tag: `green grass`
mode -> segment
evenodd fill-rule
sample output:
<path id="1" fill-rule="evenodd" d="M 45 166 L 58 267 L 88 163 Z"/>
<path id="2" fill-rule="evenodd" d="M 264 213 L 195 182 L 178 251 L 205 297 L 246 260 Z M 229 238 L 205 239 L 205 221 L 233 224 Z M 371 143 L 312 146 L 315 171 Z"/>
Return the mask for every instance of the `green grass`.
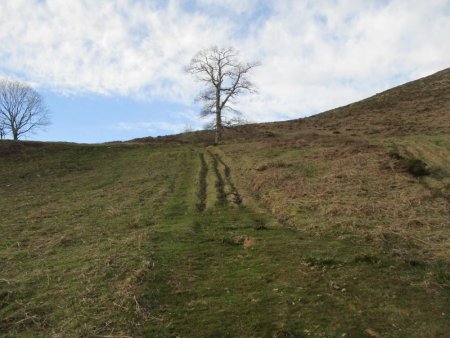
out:
<path id="1" fill-rule="evenodd" d="M 333 237 L 310 238 L 300 233 L 277 227 L 257 230 L 262 218 L 245 207 L 217 209 L 168 227 L 164 225 L 155 236 L 155 241 L 165 243 L 154 251 L 153 260 L 158 263 L 150 273 L 149 283 L 144 284 L 138 301 L 149 315 L 149 320 L 138 334 L 153 336 L 328 336 L 362 336 L 368 328 L 385 336 L 443 336 L 449 323 L 447 311 L 448 293 L 439 286 L 429 286 L 430 272 L 425 266 L 416 266 L 395 260 L 365 243 L 349 240 L 339 240 Z M 254 238 L 254 245 L 245 249 L 241 238 Z"/>
<path id="2" fill-rule="evenodd" d="M 273 184 L 311 180 L 316 184 L 343 163 L 317 161 L 317 151 L 321 154 L 324 149 L 303 149 L 301 158 L 292 148 L 278 148 L 267 162 L 284 164 L 271 166 L 262 171 L 237 168 L 226 154 L 237 154 L 239 149 L 228 146 L 212 150 L 220 164 L 204 149 L 190 145 L 152 144 L 71 145 L 65 144 L 26 144 L 0 157 L 0 335 L 5 336 L 118 336 L 249 337 L 344 336 L 359 337 L 371 334 L 393 337 L 444 337 L 450 325 L 448 306 L 450 299 L 449 265 L 446 260 L 429 260 L 413 240 L 406 246 L 403 233 L 361 231 L 340 226 L 328 216 L 306 208 L 315 196 L 290 197 L 293 202 L 286 210 L 295 211 L 300 227 L 277 223 L 279 199 L 288 201 L 281 191 L 267 183 L 277 177 Z M 279 194 L 272 196 L 273 205 L 265 205 L 268 200 L 250 203 L 251 194 L 243 190 L 245 177 L 248 182 L 263 178 L 259 191 L 263 196 L 268 188 Z M 219 206 L 208 202 L 206 210 L 198 209 L 199 191 L 206 202 L 217 199 L 218 188 L 220 195 L 229 193 Z M 263 154 L 240 152 L 254 169 L 253 159 Z M 365 185 L 375 199 L 377 182 L 366 181 Z M 236 205 L 230 196 L 236 193 L 243 195 L 244 205 Z M 350 221 L 350 215 L 336 215 L 338 222 Z M 427 216 L 440 220 L 438 212 Z M 4 142 L 1 149 L 9 149 L 10 144 Z M 201 167 L 203 154 L 207 168 Z M 362 217 L 353 215 L 356 224 Z M 299 211 L 294 205 L 304 205 Z"/>
<path id="3" fill-rule="evenodd" d="M 111 324 L 117 330 L 128 330 L 134 315 L 122 310 L 133 305 L 134 275 L 148 263 L 147 253 L 143 249 L 150 229 L 166 215 L 161 210 L 176 209 L 172 197 L 183 174 L 189 174 L 185 167 L 196 171 L 197 162 L 190 157 L 191 148 L 186 148 L 115 145 L 107 146 L 46 145 L 34 149 L 28 146 L 24 152 L 1 157 L 0 227 L 2 236 L 0 243 L 1 278 L 0 283 L 0 330 L 11 335 L 27 332 L 93 334 L 109 332 Z"/>

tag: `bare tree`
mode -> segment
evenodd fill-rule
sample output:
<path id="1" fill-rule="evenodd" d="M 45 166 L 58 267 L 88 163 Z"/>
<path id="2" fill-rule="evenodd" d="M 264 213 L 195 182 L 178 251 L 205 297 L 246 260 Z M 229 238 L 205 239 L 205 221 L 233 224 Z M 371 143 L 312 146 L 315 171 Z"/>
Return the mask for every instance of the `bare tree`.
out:
<path id="1" fill-rule="evenodd" d="M 6 127 L 3 121 L 1 119 L 0 122 L 0 140 L 4 139 L 6 136 Z"/>
<path id="2" fill-rule="evenodd" d="M 48 110 L 45 106 L 41 96 L 30 86 L 16 80 L 0 80 L 0 120 L 4 123 L 5 129 L 10 131 L 14 140 L 18 140 L 20 136 L 41 127 L 45 126 L 49 124 Z"/>
<path id="3" fill-rule="evenodd" d="M 215 143 L 218 144 L 222 139 L 224 112 L 229 111 L 237 112 L 231 105 L 236 97 L 241 94 L 247 92 L 255 92 L 255 88 L 248 78 L 248 74 L 251 69 L 259 65 L 258 63 L 242 63 L 237 59 L 238 53 L 233 47 L 224 48 L 212 47 L 200 51 L 194 56 L 186 70 L 191 74 L 195 76 L 197 80 L 204 83 L 205 89 L 199 95 L 197 99 L 203 103 L 201 114 L 202 117 L 214 115 Z"/>

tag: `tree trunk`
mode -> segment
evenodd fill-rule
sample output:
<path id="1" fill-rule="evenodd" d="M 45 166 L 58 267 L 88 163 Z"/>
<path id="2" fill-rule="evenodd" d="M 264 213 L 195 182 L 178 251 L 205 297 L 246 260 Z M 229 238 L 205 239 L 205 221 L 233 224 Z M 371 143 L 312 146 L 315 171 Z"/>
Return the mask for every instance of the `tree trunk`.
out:
<path id="1" fill-rule="evenodd" d="M 18 140 L 18 132 L 15 130 L 13 130 L 13 140 L 16 141 Z"/>
<path id="2" fill-rule="evenodd" d="M 215 138 L 215 145 L 219 144 L 219 143 L 222 139 L 222 123 L 221 119 L 220 94 L 220 86 L 216 86 L 216 119 Z"/>
<path id="3" fill-rule="evenodd" d="M 216 119 L 215 138 L 215 144 L 217 145 L 222 139 L 222 126 L 221 117 L 221 113 L 220 111 L 216 111 Z"/>

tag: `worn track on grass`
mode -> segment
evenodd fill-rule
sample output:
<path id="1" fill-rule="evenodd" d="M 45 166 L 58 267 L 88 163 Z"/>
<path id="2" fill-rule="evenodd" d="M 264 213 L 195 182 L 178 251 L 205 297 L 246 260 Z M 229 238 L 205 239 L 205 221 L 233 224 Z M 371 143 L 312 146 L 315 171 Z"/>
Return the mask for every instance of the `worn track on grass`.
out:
<path id="1" fill-rule="evenodd" d="M 228 201 L 227 202 L 227 197 L 225 191 L 225 182 L 219 168 L 219 163 L 217 159 L 212 153 L 208 151 L 209 156 L 211 156 L 213 166 L 213 170 L 215 174 L 216 178 L 215 186 L 216 188 L 217 199 L 216 204 L 220 206 L 221 205 L 226 205 Z"/>
<path id="2" fill-rule="evenodd" d="M 206 207 L 207 183 L 207 179 L 208 167 L 205 160 L 203 152 L 199 154 L 200 162 L 200 167 L 197 196 L 198 200 L 196 207 L 199 212 L 203 212 L 204 211 Z"/>
<path id="3" fill-rule="evenodd" d="M 215 200 L 214 206 L 223 206 L 230 203 L 237 206 L 242 204 L 242 198 L 233 181 L 230 168 L 219 155 L 207 150 L 206 153 L 199 153 L 200 164 L 200 168 L 198 181 L 197 200 L 196 208 L 198 212 L 203 212 L 208 206 L 207 200 Z M 208 175 L 213 172 L 214 188 L 213 190 L 208 187 Z M 215 196 L 207 196 L 212 194 L 213 192 Z M 209 182 L 210 185 L 213 182 Z"/>
<path id="4" fill-rule="evenodd" d="M 232 197 L 232 201 L 237 205 L 239 205 L 242 203 L 242 199 L 232 179 L 230 166 L 228 166 L 218 154 L 214 154 L 212 152 L 211 154 L 217 161 L 219 163 L 223 166 L 226 185 L 228 185 L 230 191 L 229 195 L 233 196 Z"/>

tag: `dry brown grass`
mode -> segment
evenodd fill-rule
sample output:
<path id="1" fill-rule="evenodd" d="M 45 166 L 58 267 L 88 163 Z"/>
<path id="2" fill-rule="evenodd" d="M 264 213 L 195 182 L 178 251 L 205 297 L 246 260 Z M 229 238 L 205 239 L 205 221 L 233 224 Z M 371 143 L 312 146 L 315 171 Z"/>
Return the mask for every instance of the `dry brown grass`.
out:
<path id="1" fill-rule="evenodd" d="M 388 149 L 382 145 L 360 144 L 345 144 L 336 139 L 334 147 L 316 145 L 302 148 L 278 147 L 263 146 L 259 150 L 245 151 L 246 145 L 233 144 L 222 147 L 230 160 L 234 158 L 235 168 L 241 177 L 240 182 L 248 189 L 283 223 L 290 227 L 318 234 L 333 231 L 340 233 L 359 233 L 361 237 L 368 236 L 377 242 L 388 232 L 396 234 L 406 243 L 413 242 L 424 249 L 430 257 L 439 252 L 445 252 L 446 245 L 450 244 L 450 234 L 444 230 L 450 225 L 448 216 L 449 202 L 444 198 L 434 196 L 433 192 L 419 180 L 397 168 L 395 160 L 388 156 Z M 268 155 L 275 157 L 271 161 L 277 165 L 260 164 Z M 436 233 L 439 233 L 439 241 L 436 241 Z"/>

